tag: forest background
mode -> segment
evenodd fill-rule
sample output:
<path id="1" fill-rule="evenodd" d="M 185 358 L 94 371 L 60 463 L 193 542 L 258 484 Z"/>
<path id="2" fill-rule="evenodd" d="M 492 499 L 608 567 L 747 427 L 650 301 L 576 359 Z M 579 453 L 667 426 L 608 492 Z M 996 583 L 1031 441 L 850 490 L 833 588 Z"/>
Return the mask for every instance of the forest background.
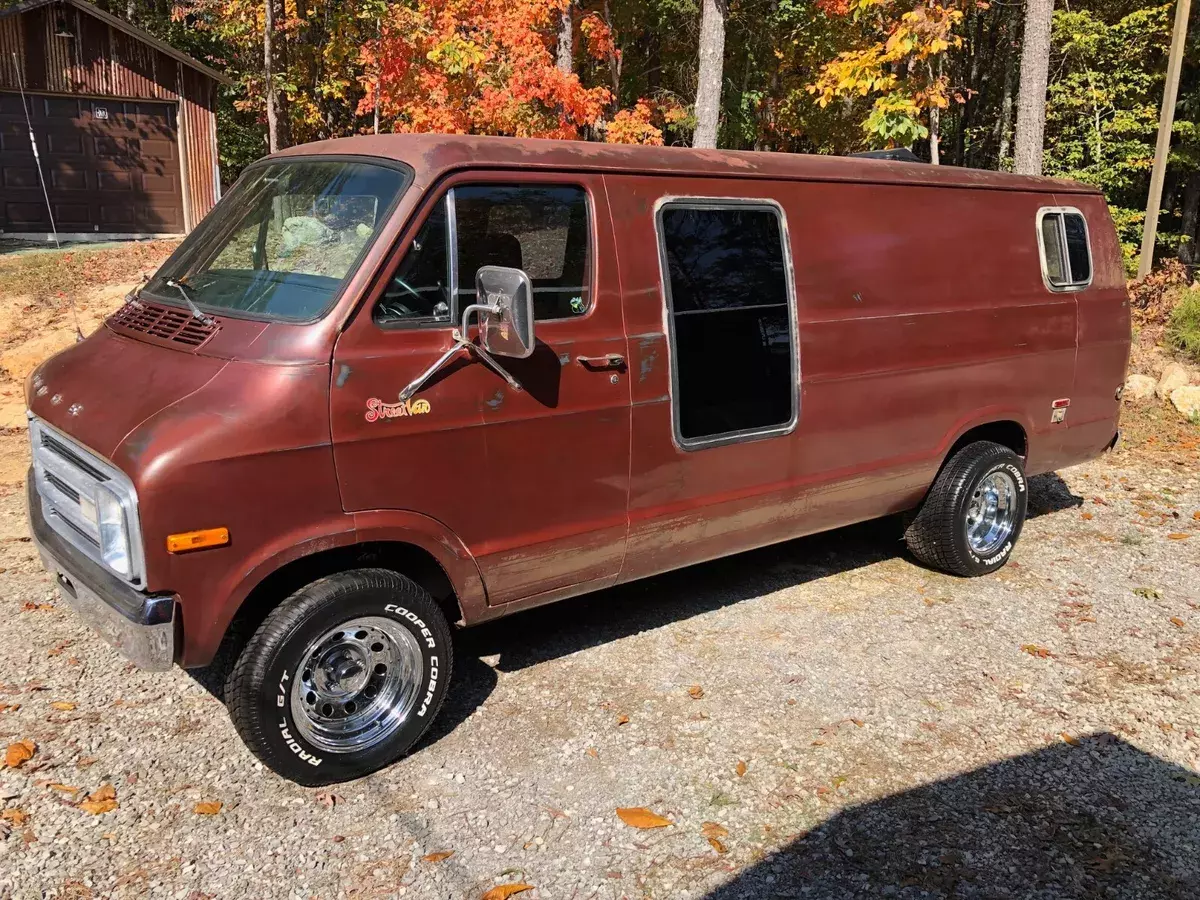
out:
<path id="1" fill-rule="evenodd" d="M 233 76 L 236 85 L 222 89 L 218 111 L 222 177 L 228 187 L 247 164 L 275 147 L 371 131 L 476 133 L 831 154 L 904 145 L 931 163 L 979 168 L 1042 172 L 1092 183 L 1106 192 L 1132 274 L 1140 244 L 1175 5 L 1112 0 L 560 0 L 97 0 L 97 4 Z M 1158 256 L 1200 265 L 1200 27 L 1193 25 L 1185 52 L 1158 234 Z"/>

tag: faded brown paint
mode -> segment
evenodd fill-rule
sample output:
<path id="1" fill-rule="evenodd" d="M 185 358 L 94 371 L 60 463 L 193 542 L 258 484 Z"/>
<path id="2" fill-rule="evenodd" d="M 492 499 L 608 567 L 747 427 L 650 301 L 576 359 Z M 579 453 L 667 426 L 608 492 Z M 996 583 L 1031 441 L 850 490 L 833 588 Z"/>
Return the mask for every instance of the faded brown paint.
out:
<path id="1" fill-rule="evenodd" d="M 171 128 L 178 126 L 180 160 L 188 175 L 178 187 L 188 195 L 175 204 L 191 211 L 190 228 L 212 209 L 218 196 L 214 75 L 181 61 L 148 42 L 101 19 L 94 7 L 80 0 L 72 3 L 9 10 L 0 20 L 0 91 L 19 91 L 22 82 L 32 101 L 58 95 L 93 99 L 156 100 L 176 107 Z M 184 231 L 182 219 L 176 228 L 95 223 L 100 231 Z M 60 17 L 74 36 L 69 38 L 55 35 Z M 21 72 L 15 70 L 12 53 L 17 53 Z M 0 229 L 6 228 L 0 202 Z M 28 228 L 9 225 L 7 230 L 24 230 Z M 13 139 L 28 140 L 23 131 Z M 43 147 L 44 164 L 51 162 Z M 143 223 L 153 217 L 141 216 Z"/>
<path id="2" fill-rule="evenodd" d="M 1025 434 L 1029 475 L 1100 454 L 1114 438 L 1131 333 L 1120 251 L 1102 195 L 1089 188 L 1061 181 L 875 161 L 455 137 L 371 136 L 290 149 L 282 157 L 332 153 L 403 160 L 414 167 L 416 178 L 329 315 L 310 326 L 218 316 L 220 330 L 198 350 L 169 349 L 108 328 L 45 363 L 39 376 L 63 401 L 33 396 L 32 411 L 121 466 L 139 490 L 149 590 L 178 592 L 183 612 L 183 665 L 209 661 L 234 613 L 251 591 L 280 566 L 324 549 L 377 540 L 419 547 L 447 573 L 467 624 L 721 555 L 910 508 L 919 502 L 954 442 L 976 425 L 1014 422 Z M 516 393 L 486 367 L 461 357 L 419 391 L 430 414 L 369 422 L 364 415 L 368 397 L 390 399 L 451 344 L 450 328 L 381 331 L 368 314 L 432 206 L 453 183 L 565 181 L 585 188 L 591 200 L 593 306 L 583 317 L 537 324 L 538 350 L 528 359 L 503 362 L 526 388 Z M 785 213 L 795 274 L 800 396 L 799 423 L 790 434 L 692 451 L 681 450 L 672 439 L 670 362 L 653 214 L 665 196 L 771 198 Z M 1042 284 L 1035 232 L 1037 208 L 1070 204 L 1087 214 L 1092 237 L 1094 281 L 1083 293 L 1053 294 Z M 166 534 L 218 526 L 230 528 L 230 546 L 179 556 L 165 552 Z M 612 352 L 627 360 L 616 382 L 573 361 Z M 1050 425 L 1051 402 L 1073 398 L 1066 423 Z"/>

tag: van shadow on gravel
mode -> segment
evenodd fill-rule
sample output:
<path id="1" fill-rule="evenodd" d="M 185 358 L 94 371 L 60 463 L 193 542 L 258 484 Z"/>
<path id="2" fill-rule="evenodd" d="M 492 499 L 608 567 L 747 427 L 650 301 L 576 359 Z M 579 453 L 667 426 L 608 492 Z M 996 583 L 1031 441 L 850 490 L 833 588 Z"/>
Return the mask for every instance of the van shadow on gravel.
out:
<path id="1" fill-rule="evenodd" d="M 1078 747 L 1064 743 L 994 763 L 965 774 L 846 809 L 712 891 L 704 900 L 876 897 L 923 898 L 1109 898 L 1193 900 L 1200 895 L 1200 782 L 1193 773 L 1146 753 L 1109 733 L 1080 738 Z"/>
<path id="2" fill-rule="evenodd" d="M 570 599 L 455 633 L 455 665 L 451 690 L 441 713 L 422 742 L 423 747 L 437 742 L 486 701 L 497 681 L 496 671 L 513 672 L 635 634 L 665 626 L 746 600 L 904 555 L 902 518 L 891 516 L 774 545 Z M 1055 472 L 1030 478 L 1029 519 L 1083 504 Z M 480 658 L 499 655 L 495 669 Z"/>

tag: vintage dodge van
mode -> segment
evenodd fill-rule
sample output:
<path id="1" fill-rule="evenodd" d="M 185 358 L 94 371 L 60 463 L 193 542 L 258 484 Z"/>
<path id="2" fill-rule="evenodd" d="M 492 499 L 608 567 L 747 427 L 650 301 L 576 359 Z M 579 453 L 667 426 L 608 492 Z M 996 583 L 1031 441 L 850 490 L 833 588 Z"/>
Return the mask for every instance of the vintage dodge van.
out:
<path id="1" fill-rule="evenodd" d="M 1131 328 L 1118 242 L 1102 195 L 1076 183 L 890 161 L 466 137 L 362 136 L 292 148 L 255 164 L 151 279 L 92 336 L 43 364 L 27 383 L 33 462 L 28 488 L 32 533 L 67 602 L 143 668 L 226 666 L 225 697 L 238 731 L 265 765 L 304 785 L 344 781 L 390 764 L 412 747 L 438 713 L 451 679 L 451 624 L 464 626 L 656 573 L 869 518 L 907 512 L 907 544 L 919 562 L 965 577 L 993 572 L 1009 558 L 1025 519 L 1027 476 L 1093 458 L 1114 444 Z"/>

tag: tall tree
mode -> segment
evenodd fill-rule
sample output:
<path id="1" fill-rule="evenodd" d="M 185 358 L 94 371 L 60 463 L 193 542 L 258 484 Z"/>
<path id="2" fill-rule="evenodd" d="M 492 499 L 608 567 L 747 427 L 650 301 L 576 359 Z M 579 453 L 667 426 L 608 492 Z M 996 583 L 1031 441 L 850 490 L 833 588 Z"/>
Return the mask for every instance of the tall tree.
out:
<path id="1" fill-rule="evenodd" d="M 274 36 L 276 25 L 275 0 L 264 0 L 263 57 L 263 72 L 269 153 L 275 153 L 285 145 L 282 138 L 279 103 L 275 80 L 275 69 Z"/>
<path id="2" fill-rule="evenodd" d="M 697 85 L 695 108 L 696 127 L 693 136 L 692 146 L 699 148 L 715 148 L 717 144 L 721 102 L 725 45 L 725 23 L 727 11 L 727 0 L 702 0 Z"/>
<path id="3" fill-rule="evenodd" d="M 573 14 L 574 0 L 567 0 L 561 11 L 557 40 L 557 56 L 556 61 L 558 70 L 564 74 L 570 75 L 574 70 L 573 49 Z"/>
<path id="4" fill-rule="evenodd" d="M 1027 0 L 1017 104 L 1014 155 L 1014 171 L 1023 174 L 1038 175 L 1042 173 L 1047 90 L 1051 43 L 1051 30 L 1054 0 Z"/>

